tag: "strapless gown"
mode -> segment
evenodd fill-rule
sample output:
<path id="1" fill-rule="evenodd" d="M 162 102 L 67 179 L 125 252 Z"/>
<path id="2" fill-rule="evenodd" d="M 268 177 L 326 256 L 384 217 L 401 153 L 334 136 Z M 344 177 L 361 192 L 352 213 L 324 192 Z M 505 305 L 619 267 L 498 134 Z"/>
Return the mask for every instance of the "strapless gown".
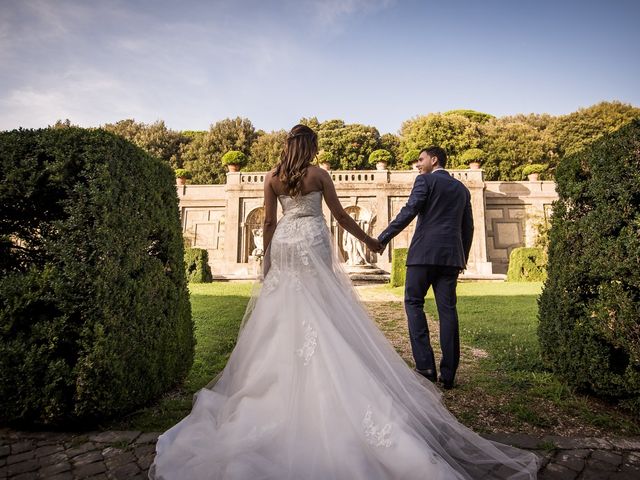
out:
<path id="1" fill-rule="evenodd" d="M 320 191 L 297 197 L 279 196 L 284 213 L 276 228 L 266 259 L 271 264 L 258 295 L 250 302 L 235 347 L 223 372 L 210 384 L 196 393 L 191 414 L 159 437 L 149 478 L 159 480 L 320 480 L 535 479 L 539 461 L 535 454 L 485 439 L 458 422 L 442 404 L 439 390 L 406 364 L 373 322 L 357 297 L 351 283 L 332 253 L 331 237 L 322 213 Z"/>

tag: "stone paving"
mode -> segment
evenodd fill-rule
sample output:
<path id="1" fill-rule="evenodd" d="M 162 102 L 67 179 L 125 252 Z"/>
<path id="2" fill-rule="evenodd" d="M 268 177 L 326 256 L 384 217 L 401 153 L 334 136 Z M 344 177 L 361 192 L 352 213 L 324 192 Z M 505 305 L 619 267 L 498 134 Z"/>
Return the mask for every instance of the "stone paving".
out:
<path id="1" fill-rule="evenodd" d="M 143 433 L 135 431 L 114 431 L 82 433 L 32 432 L 20 432 L 8 429 L 0 429 L 0 479 L 22 480 L 35 479 L 62 480 L 91 479 L 146 479 L 148 469 L 154 458 L 155 444 L 159 433 Z M 533 451 L 543 460 L 538 479 L 543 480 L 640 480 L 640 437 L 609 439 L 591 437 L 581 438 L 550 436 L 541 438 L 523 434 L 492 434 L 485 437 L 504 443 Z"/>

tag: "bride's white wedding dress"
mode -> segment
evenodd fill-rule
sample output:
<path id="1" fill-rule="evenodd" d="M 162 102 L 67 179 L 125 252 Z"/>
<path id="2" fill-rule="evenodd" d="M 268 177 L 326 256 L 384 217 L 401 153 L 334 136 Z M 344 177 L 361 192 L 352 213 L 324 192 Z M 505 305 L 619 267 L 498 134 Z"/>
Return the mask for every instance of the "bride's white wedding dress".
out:
<path id="1" fill-rule="evenodd" d="M 153 479 L 297 480 L 466 479 L 535 479 L 539 461 L 535 454 L 484 439 L 458 422 L 443 406 L 438 389 L 407 366 L 370 318 L 332 252 L 331 237 L 322 214 L 320 191 L 296 197 L 279 196 L 284 213 L 275 230 L 269 252 L 270 269 L 265 277 L 260 294 L 250 304 L 235 347 L 226 366 L 215 384 L 197 391 L 192 413 L 158 438 L 157 455 L 148 475 Z"/>

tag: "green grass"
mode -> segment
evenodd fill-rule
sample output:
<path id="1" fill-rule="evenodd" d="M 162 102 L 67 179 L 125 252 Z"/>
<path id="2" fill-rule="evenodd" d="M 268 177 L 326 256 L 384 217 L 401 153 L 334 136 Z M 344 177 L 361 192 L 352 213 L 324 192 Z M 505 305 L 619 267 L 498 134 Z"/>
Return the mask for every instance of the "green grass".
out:
<path id="1" fill-rule="evenodd" d="M 477 283 L 459 283 L 458 290 L 462 360 L 458 375 L 460 387 L 443 393 L 446 406 L 464 423 L 479 432 L 502 431 L 522 431 L 541 434 L 551 433 L 589 435 L 611 434 L 640 435 L 639 423 L 619 408 L 574 392 L 563 382 L 546 369 L 541 361 L 537 338 L 537 297 L 542 289 L 539 283 Z M 252 283 L 215 283 L 190 285 L 192 307 L 197 339 L 194 364 L 183 385 L 169 392 L 156 402 L 118 420 L 102 424 L 98 428 L 152 431 L 163 431 L 175 424 L 190 412 L 193 394 L 208 383 L 223 369 L 236 342 L 238 329 L 251 293 Z M 412 363 L 402 301 L 403 287 L 371 286 L 361 292 L 379 327 L 407 362 Z M 435 303 L 431 292 L 426 299 L 425 309 L 431 318 L 430 325 L 434 350 L 439 354 Z"/>
<path id="2" fill-rule="evenodd" d="M 558 428 L 559 421 L 569 433 L 573 429 L 586 435 L 604 432 L 629 435 L 640 435 L 640 423 L 621 409 L 586 395 L 575 392 L 562 380 L 546 369 L 541 358 L 537 334 L 537 300 L 542 288 L 542 283 L 527 283 L 461 282 L 458 286 L 458 309 L 463 357 L 479 352 L 479 358 L 461 364 L 461 388 L 451 391 L 451 408 L 456 409 L 455 402 L 462 399 L 469 408 L 459 412 L 472 423 L 485 415 L 493 416 L 494 424 L 503 424 L 503 430 L 535 430 L 544 432 Z M 474 416 L 472 396 L 477 395 L 485 401 L 487 396 L 492 400 L 488 408 Z M 438 316 L 432 289 L 425 300 L 425 311 L 436 321 Z M 401 298 L 403 294 L 403 287 L 388 287 L 377 287 L 385 288 Z M 432 342 L 436 348 L 438 340 L 432 336 Z"/>

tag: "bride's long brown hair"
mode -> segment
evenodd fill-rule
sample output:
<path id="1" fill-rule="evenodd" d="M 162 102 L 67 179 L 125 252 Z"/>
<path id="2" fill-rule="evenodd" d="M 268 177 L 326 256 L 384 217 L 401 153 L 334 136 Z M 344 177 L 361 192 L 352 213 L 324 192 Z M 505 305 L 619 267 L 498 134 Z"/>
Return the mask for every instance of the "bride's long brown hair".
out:
<path id="1" fill-rule="evenodd" d="M 292 128 L 287 137 L 285 145 L 279 163 L 275 166 L 274 174 L 282 183 L 288 195 L 295 196 L 301 194 L 302 184 L 302 180 L 307 172 L 307 168 L 315 157 L 318 151 L 318 145 L 317 134 L 309 127 L 305 125 L 299 124 Z"/>

